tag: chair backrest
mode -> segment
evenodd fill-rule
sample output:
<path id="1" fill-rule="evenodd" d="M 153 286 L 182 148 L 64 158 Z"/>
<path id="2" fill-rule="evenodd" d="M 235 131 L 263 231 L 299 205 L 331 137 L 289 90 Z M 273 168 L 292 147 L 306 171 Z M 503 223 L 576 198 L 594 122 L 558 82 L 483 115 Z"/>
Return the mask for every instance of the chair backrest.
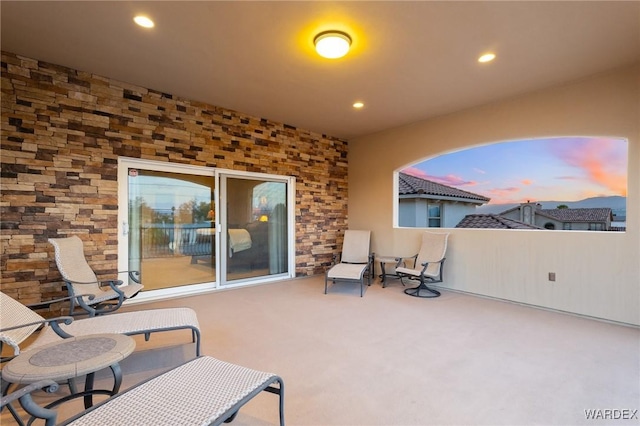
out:
<path id="1" fill-rule="evenodd" d="M 370 252 L 370 231 L 360 230 L 345 230 L 342 253 L 341 258 L 341 262 L 346 263 L 368 263 Z"/>
<path id="2" fill-rule="evenodd" d="M 449 234 L 450 233 L 442 233 L 424 232 L 422 238 L 422 242 L 416 262 L 416 268 L 426 262 L 430 262 L 425 273 L 426 274 L 435 276 L 439 274 L 441 266 L 440 262 L 445 256 Z"/>
<path id="3" fill-rule="evenodd" d="M 0 328 L 4 329 L 20 325 L 44 320 L 44 318 L 26 306 L 0 291 Z M 4 331 L 0 331 L 0 341 L 9 345 L 14 348 L 14 355 L 18 355 L 20 351 L 19 344 L 32 334 L 39 328 L 41 323 L 12 330 Z"/>
<path id="4" fill-rule="evenodd" d="M 101 290 L 99 286 L 97 277 L 87 262 L 84 254 L 83 241 L 76 235 L 65 238 L 50 238 L 48 241 L 54 246 L 56 265 L 64 280 L 68 282 L 90 283 L 92 284 L 84 284 L 79 288 L 74 288 L 74 293 L 79 294 L 101 294 Z"/>

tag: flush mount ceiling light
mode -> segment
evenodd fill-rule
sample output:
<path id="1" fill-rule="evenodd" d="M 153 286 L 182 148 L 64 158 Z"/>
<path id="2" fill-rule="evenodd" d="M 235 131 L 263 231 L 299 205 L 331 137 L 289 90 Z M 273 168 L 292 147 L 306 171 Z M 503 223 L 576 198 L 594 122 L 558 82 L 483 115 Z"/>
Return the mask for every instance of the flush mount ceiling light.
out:
<path id="1" fill-rule="evenodd" d="M 145 16 L 140 15 L 135 17 L 133 19 L 136 24 L 145 28 L 153 28 L 154 26 L 154 22 L 149 18 Z"/>
<path id="2" fill-rule="evenodd" d="M 485 53 L 478 58 L 478 62 L 483 63 L 489 62 L 495 59 L 496 55 L 493 53 Z"/>
<path id="3" fill-rule="evenodd" d="M 335 31 L 326 31 L 322 32 L 315 37 L 314 43 L 317 53 L 325 58 L 334 59 L 342 57 L 349 51 L 351 43 L 351 39 L 348 34 L 340 31 Z"/>
<path id="4" fill-rule="evenodd" d="M 360 109 L 364 107 L 364 103 L 359 101 L 353 104 L 353 107 L 356 109 Z"/>

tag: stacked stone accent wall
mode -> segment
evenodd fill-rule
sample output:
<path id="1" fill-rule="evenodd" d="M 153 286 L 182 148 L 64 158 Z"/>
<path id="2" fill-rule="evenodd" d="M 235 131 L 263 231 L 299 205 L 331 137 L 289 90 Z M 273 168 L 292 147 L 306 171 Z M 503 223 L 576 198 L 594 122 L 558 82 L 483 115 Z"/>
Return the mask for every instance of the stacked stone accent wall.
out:
<path id="1" fill-rule="evenodd" d="M 47 238 L 77 234 L 84 241 L 87 260 L 99 276 L 112 276 L 117 269 L 117 160 L 119 156 L 296 177 L 296 276 L 303 276 L 323 273 L 335 252 L 347 223 L 347 145 L 346 141 L 218 107 L 6 52 L 2 52 L 1 183 L 1 256 L 2 291 L 27 304 L 66 295 Z"/>

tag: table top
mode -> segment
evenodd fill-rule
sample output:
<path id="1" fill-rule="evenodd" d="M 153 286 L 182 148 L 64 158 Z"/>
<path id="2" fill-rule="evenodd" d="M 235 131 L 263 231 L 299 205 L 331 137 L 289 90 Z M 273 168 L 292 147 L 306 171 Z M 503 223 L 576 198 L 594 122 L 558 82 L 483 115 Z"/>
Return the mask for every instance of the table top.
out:
<path id="1" fill-rule="evenodd" d="M 128 336 L 120 334 L 93 334 L 82 336 L 74 337 L 45 345 L 32 350 L 25 350 L 3 367 L 2 372 L 2 379 L 12 383 L 28 384 L 45 379 L 50 379 L 56 381 L 64 380 L 92 373 L 117 363 L 132 353 L 135 348 L 135 340 Z"/>

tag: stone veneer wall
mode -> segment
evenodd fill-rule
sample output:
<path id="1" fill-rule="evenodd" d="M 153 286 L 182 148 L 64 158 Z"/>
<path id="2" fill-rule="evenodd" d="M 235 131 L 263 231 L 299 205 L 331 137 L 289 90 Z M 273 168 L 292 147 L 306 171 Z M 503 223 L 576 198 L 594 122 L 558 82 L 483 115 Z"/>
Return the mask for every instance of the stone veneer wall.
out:
<path id="1" fill-rule="evenodd" d="M 99 276 L 117 271 L 117 160 L 120 156 L 296 177 L 296 276 L 321 274 L 332 259 L 347 224 L 347 145 L 346 141 L 199 102 L 184 99 L 168 94 L 2 51 L 1 183 L 1 257 L 2 291 L 25 303 L 38 302 L 67 294 L 53 259 L 53 252 L 47 238 L 77 234 L 84 240 L 86 258 Z"/>

